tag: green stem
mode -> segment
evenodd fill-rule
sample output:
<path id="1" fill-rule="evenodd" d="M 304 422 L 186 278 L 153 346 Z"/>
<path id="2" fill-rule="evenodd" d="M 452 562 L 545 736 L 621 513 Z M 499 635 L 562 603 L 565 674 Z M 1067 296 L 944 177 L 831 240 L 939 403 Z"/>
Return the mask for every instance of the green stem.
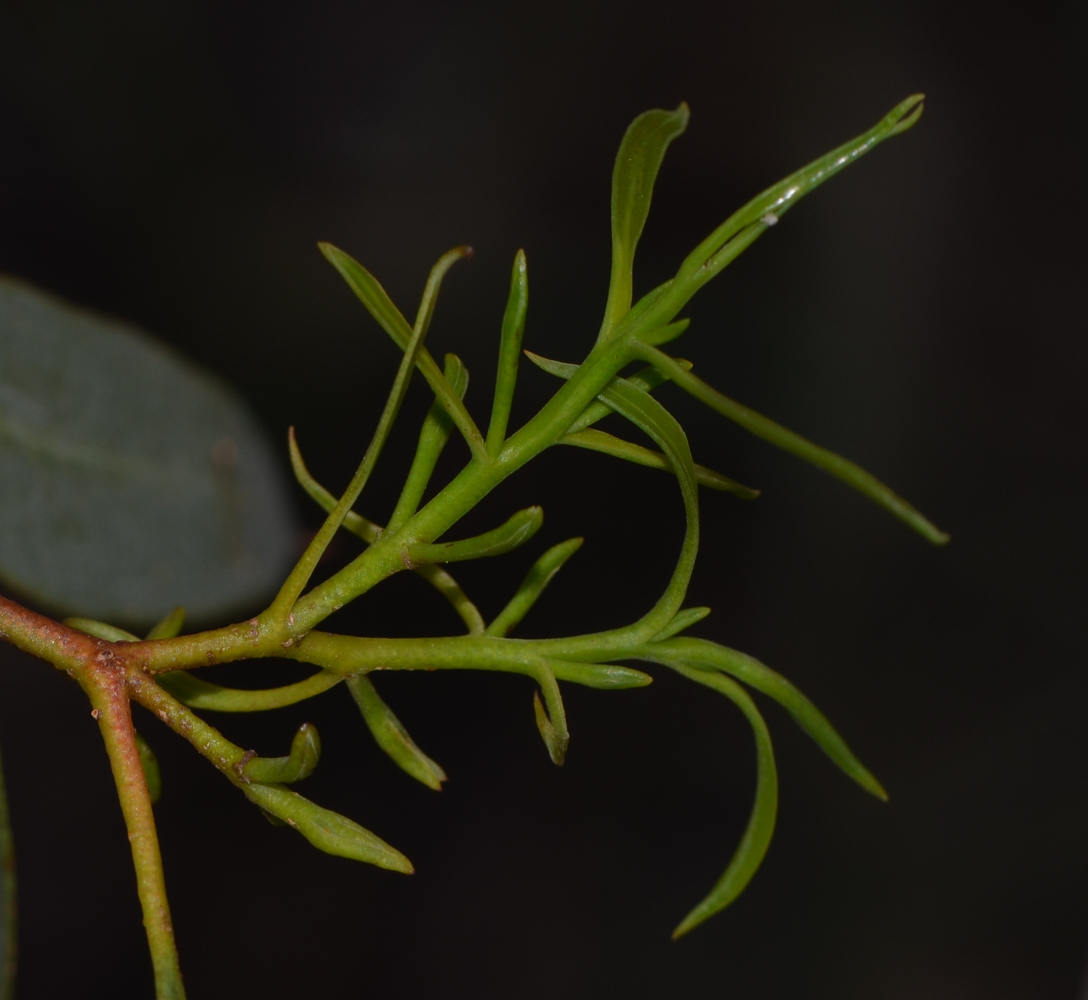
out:
<path id="1" fill-rule="evenodd" d="M 167 897 L 161 857 L 150 796 L 142 767 L 124 674 L 106 659 L 101 659 L 101 670 L 83 672 L 78 678 L 89 696 L 103 736 L 127 829 L 137 878 L 137 885 L 153 965 L 157 1000 L 184 1000 L 185 996 Z"/>

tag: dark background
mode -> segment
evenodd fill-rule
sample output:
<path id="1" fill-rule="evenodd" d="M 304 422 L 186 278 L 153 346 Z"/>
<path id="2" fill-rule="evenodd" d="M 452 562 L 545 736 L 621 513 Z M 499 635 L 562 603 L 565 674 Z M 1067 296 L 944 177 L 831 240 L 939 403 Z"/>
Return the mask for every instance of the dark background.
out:
<path id="1" fill-rule="evenodd" d="M 410 312 L 432 261 L 452 244 L 472 242 L 477 258 L 450 273 L 430 338 L 432 351 L 457 349 L 474 373 L 469 405 L 484 420 L 510 261 L 525 246 L 532 288 L 527 347 L 577 361 L 593 339 L 607 287 L 609 169 L 625 124 L 646 107 L 692 104 L 691 129 L 669 152 L 637 268 L 639 290 L 653 286 L 728 212 L 767 184 L 870 125 L 910 92 L 929 94 L 922 122 L 818 191 L 696 299 L 681 350 L 721 389 L 871 468 L 954 534 L 938 551 L 836 482 L 753 440 L 666 388 L 660 395 L 687 424 L 697 459 L 766 490 L 755 504 L 704 494 L 705 540 L 689 603 L 715 607 L 697 633 L 749 651 L 787 674 L 823 708 L 892 792 L 885 807 L 853 788 L 774 706 L 767 707 L 783 780 L 779 830 L 763 869 L 739 903 L 675 945 L 668 932 L 718 876 L 742 828 L 752 794 L 753 756 L 745 723 L 725 701 L 668 675 L 638 692 L 568 691 L 573 747 L 562 771 L 549 763 L 534 726 L 524 678 L 433 674 L 380 678 L 383 694 L 452 779 L 439 797 L 402 775 L 375 748 L 343 691 L 266 718 L 218 717 L 231 738 L 275 755 L 304 718 L 318 722 L 327 749 L 307 792 L 402 847 L 419 869 L 411 880 L 319 854 L 288 831 L 273 829 L 186 745 L 140 718 L 166 774 L 158 815 L 182 958 L 191 997 L 733 997 L 950 1000 L 1081 997 L 1088 945 L 1088 676 L 1085 670 L 1084 361 L 1086 114 L 1084 4 L 1035 3 L 1010 12 L 975 3 L 490 3 L 48 2 L 0 5 L 0 269 L 144 326 L 241 388 L 276 441 L 294 422 L 315 473 L 340 486 L 363 450 L 396 364 L 396 352 L 313 246 L 330 239 L 363 261 Z M 150 978 L 124 832 L 100 742 L 76 686 L 29 657 L 3 653 L 0 710 L 22 884 L 21 998 L 150 996 Z M 544 547 L 577 533 L 589 539 L 519 632 L 544 636 L 619 625 L 645 610 L 667 578 L 682 531 L 676 488 L 665 476 L 585 452 L 550 452 L 491 497 L 467 527 L 485 529 L 531 501 L 546 506 L 546 528 L 525 550 L 460 574 L 492 615 Z M 453 615 L 413 577 L 393 579 L 335 624 L 373 635 L 455 631 Z M 427 397 L 418 385 L 362 509 L 387 516 Z M 521 418 L 554 387 L 541 372 L 522 370 Z"/>

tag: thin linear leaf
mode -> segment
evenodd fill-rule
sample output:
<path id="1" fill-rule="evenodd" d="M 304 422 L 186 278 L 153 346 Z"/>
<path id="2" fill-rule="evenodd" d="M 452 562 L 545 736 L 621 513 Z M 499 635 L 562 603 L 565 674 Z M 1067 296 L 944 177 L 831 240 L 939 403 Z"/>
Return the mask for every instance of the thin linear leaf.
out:
<path id="1" fill-rule="evenodd" d="M 667 355 L 650 346 L 640 345 L 637 349 L 638 355 L 651 363 L 694 397 L 755 435 L 831 474 L 875 502 L 932 543 L 941 546 L 949 541 L 950 536 L 940 530 L 911 505 L 897 495 L 887 486 L 853 462 L 808 440 L 715 390 Z"/>
<path id="2" fill-rule="evenodd" d="M 590 424 L 616 410 L 605 401 L 603 390 L 601 396 L 581 413 L 568 433 L 556 442 L 601 452 L 648 467 L 670 471 L 674 471 L 666 456 L 603 432 L 588 429 Z M 760 492 L 705 467 L 694 464 L 698 484 L 721 491 L 732 493 L 744 499 L 756 499 Z M 563 379 L 570 379 L 580 366 L 544 358 L 529 351 L 523 352 L 540 368 Z M 656 380 L 645 374 L 656 369 L 652 366 L 628 379 L 614 378 L 608 385 L 625 384 L 646 393 L 670 377 L 661 373 Z M 690 369 L 690 362 L 677 361 Z"/>
<path id="3" fill-rule="evenodd" d="M 518 364 L 525 324 L 528 300 L 527 266 L 524 251 L 519 249 L 515 258 L 508 301 L 503 320 L 492 412 L 486 439 L 488 452 L 493 458 L 498 455 L 504 443 L 516 384 Z"/>
<path id="4" fill-rule="evenodd" d="M 471 254 L 471 247 L 459 247 L 444 254 L 431 270 L 416 321 L 379 421 L 365 454 L 349 485 L 287 578 L 269 609 L 272 620 L 286 621 L 290 612 L 309 580 L 320 558 L 367 483 L 391 430 L 407 392 L 409 381 L 430 322 L 436 298 L 443 278 L 453 264 Z"/>
<path id="5" fill-rule="evenodd" d="M 243 773 L 247 779 L 258 782 L 290 784 L 305 779 L 314 771 L 320 758 L 321 750 L 321 742 L 316 726 L 310 723 L 304 723 L 293 737 L 290 754 L 284 757 L 268 758 L 254 756 L 247 761 L 242 768 Z"/>
<path id="6" fill-rule="evenodd" d="M 375 278 L 360 264 L 347 254 L 328 243 L 319 243 L 319 247 L 374 318 L 391 337 L 402 351 L 406 349 L 412 334 L 412 329 Z M 420 352 L 417 363 L 422 374 L 477 458 L 487 458 L 484 439 L 453 388 L 445 378 L 430 354 L 425 349 Z"/>
<path id="7" fill-rule="evenodd" d="M 436 565 L 429 564 L 413 568 L 415 572 L 426 580 L 447 599 L 467 626 L 470 634 L 483 633 L 484 622 L 478 609 L 450 574 Z M 292 465 L 297 479 L 309 495 L 328 513 L 336 506 L 336 498 L 315 480 L 306 467 L 297 445 L 293 428 L 289 430 L 289 446 Z M 350 510 L 345 517 L 343 527 L 368 544 L 373 543 L 379 536 L 382 530 L 378 525 Z M 447 355 L 447 363 L 454 355 Z M 464 372 L 467 386 L 467 368 Z"/>
<path id="8" fill-rule="evenodd" d="M 418 440 L 416 452 L 402 491 L 386 530 L 394 532 L 416 512 L 429 483 L 438 460 L 448 442 L 452 428 L 452 422 L 437 397 L 423 423 Z M 459 399 L 464 399 L 469 383 L 469 371 L 455 354 L 446 354 L 444 374 Z"/>
<path id="9" fill-rule="evenodd" d="M 456 562 L 502 555 L 522 545 L 536 534 L 543 522 L 543 508 L 532 506 L 516 513 L 500 527 L 475 537 L 451 542 L 421 543 L 408 546 L 405 552 L 406 559 L 413 564 Z"/>
<path id="10" fill-rule="evenodd" d="M 802 198 L 886 139 L 911 127 L 921 115 L 924 95 L 916 94 L 902 101 L 871 129 L 810 163 L 764 191 L 735 212 L 718 227 L 685 259 L 673 280 L 649 302 L 645 303 L 639 315 L 629 314 L 622 323 L 622 332 L 639 338 L 639 330 L 648 332 L 670 322 L 698 290 L 771 227 Z"/>
<path id="11" fill-rule="evenodd" d="M 609 414 L 616 412 L 599 398 L 588 405 L 570 426 L 567 433 L 576 433 L 587 428 Z M 581 366 L 548 359 L 527 350 L 523 352 L 532 362 L 543 370 L 560 378 L 570 379 Z M 668 380 L 668 376 L 659 371 L 651 365 L 625 379 L 629 383 L 645 392 L 650 392 L 655 388 Z M 682 359 L 675 359 L 690 371 L 692 363 Z"/>
<path id="12" fill-rule="evenodd" d="M 656 643 L 672 637 L 704 619 L 711 613 L 711 608 L 703 606 L 690 608 L 680 611 L 666 627 L 652 640 Z"/>
<path id="13" fill-rule="evenodd" d="M 486 634 L 497 637 L 506 636 L 525 616 L 563 565 L 583 544 L 584 538 L 575 537 L 554 546 L 548 550 L 535 562 L 514 596 L 486 629 Z"/>
<path id="14" fill-rule="evenodd" d="M 673 469 L 665 455 L 607 433 L 592 428 L 566 435 L 558 440 L 557 444 L 574 446 L 619 458 L 643 466 L 673 473 Z M 747 500 L 756 499 L 761 493 L 711 469 L 695 464 L 694 468 L 696 479 L 699 485 L 724 492 L 728 492 Z"/>
<path id="15" fill-rule="evenodd" d="M 300 682 L 272 689 L 238 689 L 223 687 L 206 681 L 184 671 L 179 670 L 157 675 L 156 680 L 161 687 L 183 704 L 191 708 L 234 713 L 265 711 L 281 708 L 309 699 L 330 689 L 343 680 L 343 675 L 322 671 Z"/>
<path id="16" fill-rule="evenodd" d="M 614 379 L 599 396 L 615 410 L 650 436 L 663 450 L 679 483 L 685 509 L 686 529 L 680 555 L 669 583 L 658 602 L 637 624 L 637 630 L 647 630 L 651 636 L 663 629 L 679 610 L 686 594 L 698 548 L 699 528 L 698 486 L 688 441 L 679 423 L 655 398 L 620 379 Z"/>
<path id="17" fill-rule="evenodd" d="M 402 770 L 433 790 L 440 791 L 442 783 L 448 779 L 440 765 L 421 751 L 398 718 L 380 696 L 367 675 L 361 674 L 348 678 L 347 685 L 367 725 L 379 746 Z"/>
<path id="18" fill-rule="evenodd" d="M 577 432 L 588 428 L 606 416 L 614 412 L 609 406 L 598 399 L 585 408 L 577 419 L 573 422 L 568 430 L 568 434 Z M 644 391 L 649 392 L 668 380 L 651 365 L 626 378 L 629 382 Z M 534 362 L 546 360 L 526 352 Z"/>
<path id="19" fill-rule="evenodd" d="M 795 721 L 843 772 L 869 793 L 886 802 L 889 797 L 880 783 L 858 759 L 821 711 L 788 680 L 751 656 L 703 639 L 685 637 L 654 643 L 647 647 L 647 657 L 653 661 L 727 673 L 773 699 L 789 712 Z"/>
<path id="20" fill-rule="evenodd" d="M 756 793 L 750 818 L 740 842 L 726 870 L 708 895 L 678 925 L 672 936 L 677 939 L 732 903 L 744 890 L 762 863 L 772 839 L 777 815 L 778 783 L 772 741 L 764 720 L 752 700 L 739 685 L 721 675 L 693 669 L 674 663 L 667 665 L 689 679 L 718 691 L 734 702 L 746 717 L 753 731 L 757 754 Z"/>
<path id="21" fill-rule="evenodd" d="M 632 302 L 633 266 L 636 248 L 648 215 L 654 185 L 668 145 L 685 130 L 689 117 L 688 105 L 682 103 L 675 111 L 651 110 L 639 115 L 628 128 L 621 143 L 613 172 L 611 213 L 612 231 L 612 265 L 609 292 L 599 340 L 606 340 L 620 320 L 629 310 Z"/>
<path id="22" fill-rule="evenodd" d="M 134 326 L 81 309 L 15 279 L 0 277 L 0 581 L 63 613 L 122 623 L 141 633 L 174 604 L 185 604 L 193 618 L 204 621 L 251 609 L 275 590 L 289 564 L 295 536 L 286 482 L 265 436 L 243 400 L 219 381 Z"/>

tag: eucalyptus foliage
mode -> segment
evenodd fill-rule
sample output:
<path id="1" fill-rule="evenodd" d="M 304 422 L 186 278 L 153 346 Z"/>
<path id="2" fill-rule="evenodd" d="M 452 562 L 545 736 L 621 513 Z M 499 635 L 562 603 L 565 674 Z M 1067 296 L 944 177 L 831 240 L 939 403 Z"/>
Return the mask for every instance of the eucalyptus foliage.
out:
<path id="1" fill-rule="evenodd" d="M 188 742 L 269 818 L 292 828 L 321 850 L 407 874 L 412 864 L 400 851 L 355 822 L 304 798 L 293 790 L 317 766 L 321 742 L 312 724 L 297 731 L 287 757 L 262 757 L 233 743 L 204 719 L 203 712 L 258 712 L 295 704 L 344 683 L 378 744 L 408 775 L 436 790 L 447 779 L 442 767 L 423 752 L 379 693 L 380 671 L 449 669 L 502 671 L 532 678 L 535 722 L 551 760 L 562 765 L 571 741 L 561 688 L 569 682 L 606 690 L 643 687 L 652 677 L 630 663 L 664 667 L 727 698 L 751 725 L 757 753 L 755 802 L 745 831 L 720 879 L 679 923 L 673 936 L 685 934 L 735 900 L 754 876 L 771 841 L 777 809 L 778 785 L 772 740 L 753 692 L 777 702 L 845 774 L 871 795 L 885 799 L 884 790 L 813 703 L 783 676 L 744 653 L 684 633 L 708 614 L 708 609 L 684 606 L 700 539 L 699 489 L 708 487 L 752 500 L 758 492 L 694 461 L 684 429 L 652 393 L 667 380 L 757 436 L 819 467 L 870 498 L 935 545 L 949 537 L 863 469 L 716 391 L 670 350 L 689 325 L 680 315 L 693 294 L 781 219 L 798 200 L 882 141 L 911 127 L 922 111 L 922 96 L 902 102 L 872 128 L 769 188 L 725 220 L 680 265 L 673 278 L 634 301 L 633 266 L 657 174 L 668 146 L 688 125 L 688 108 L 649 111 L 633 121 L 621 144 L 612 180 L 612 268 L 605 314 L 597 339 L 580 364 L 527 356 L 557 379 L 555 394 L 526 424 L 509 431 L 528 302 L 526 254 L 515 257 L 499 341 L 499 362 L 488 426 L 482 430 L 464 404 L 469 372 L 454 354 L 437 363 L 424 344 L 440 288 L 450 268 L 472 251 L 455 247 L 435 264 L 411 323 L 365 267 L 339 248 L 323 243 L 320 249 L 403 355 L 375 433 L 348 488 L 338 496 L 314 480 L 292 431 L 288 447 L 297 481 L 328 516 L 266 610 L 248 621 L 184 636 L 182 608 L 171 610 L 144 638 L 90 617 L 73 618 L 60 625 L 0 597 L 0 634 L 67 672 L 86 690 L 107 745 L 132 845 L 159 998 L 184 996 L 151 809 L 162 781 L 154 757 L 133 728 L 129 703 L 137 701 Z M 542 528 L 543 511 L 531 506 L 475 538 L 450 536 L 459 521 L 502 481 L 556 444 L 585 448 L 671 474 L 679 487 L 687 526 L 675 568 L 660 598 L 634 621 L 601 632 L 552 639 L 512 638 L 537 599 L 582 543 L 575 537 L 544 551 L 504 609 L 488 623 L 445 566 L 503 554 L 528 542 Z M 325 619 L 390 576 L 408 570 L 421 575 L 459 613 L 464 634 L 438 638 L 378 638 L 334 634 L 320 629 Z M 434 394 L 402 492 L 387 526 L 381 526 L 356 511 L 417 369 Z M 262 690 L 230 689 L 200 679 L 199 669 L 212 664 L 272 657 L 295 659 L 319 669 L 303 682 Z M 30 438 L 8 416 L 0 424 L 6 447 L 22 446 L 37 455 L 24 480 L 62 458 L 63 445 Z M 469 461 L 424 504 L 439 455 L 456 431 L 468 447 Z M 326 579 L 314 579 L 321 555 L 341 529 L 357 536 L 362 552 Z M 652 448 L 592 426 L 614 412 L 649 439 Z M 0 531 L 0 569 L 19 577 L 3 559 L 12 544 Z M 163 463 L 178 462 L 193 442 L 185 441 Z M 110 427 L 103 424 L 101 452 L 113 449 Z M 4 285 L 0 293 L 17 298 L 31 293 Z M 73 593 L 57 583 L 55 601 Z"/>

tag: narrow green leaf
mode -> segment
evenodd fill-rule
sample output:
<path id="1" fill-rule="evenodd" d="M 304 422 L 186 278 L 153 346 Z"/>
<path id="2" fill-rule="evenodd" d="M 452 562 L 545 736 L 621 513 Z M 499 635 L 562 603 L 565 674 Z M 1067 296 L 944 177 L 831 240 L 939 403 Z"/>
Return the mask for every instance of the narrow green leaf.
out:
<path id="1" fill-rule="evenodd" d="M 685 130 L 689 116 L 688 105 L 682 104 L 674 111 L 652 110 L 639 115 L 627 129 L 618 152 L 612 179 L 612 267 L 609 291 L 604 320 L 599 339 L 605 341 L 631 306 L 633 283 L 633 265 L 636 248 L 648 215 L 654 185 L 668 145 Z"/>
<path id="2" fill-rule="evenodd" d="M 568 434 L 572 434 L 588 428 L 604 417 L 614 412 L 608 405 L 597 399 L 583 410 L 577 419 L 573 422 L 568 430 Z M 652 366 L 648 366 L 640 371 L 627 377 L 628 382 L 649 393 L 667 379 Z M 535 359 L 540 356 L 529 355 Z"/>
<path id="3" fill-rule="evenodd" d="M 727 673 L 778 702 L 787 710 L 797 723 L 844 773 L 872 795 L 886 801 L 888 797 L 886 791 L 868 769 L 864 767 L 820 710 L 788 680 L 759 661 L 743 653 L 706 640 L 684 637 L 651 644 L 649 658 L 661 663 L 681 664 L 689 668 Z"/>
<path id="4" fill-rule="evenodd" d="M 486 440 L 489 454 L 493 457 L 498 455 L 504 443 L 516 384 L 518 363 L 524 331 L 528 300 L 527 266 L 524 251 L 520 249 L 515 257 L 509 296 L 503 320 L 492 412 Z"/>
<path id="5" fill-rule="evenodd" d="M 374 318 L 391 337 L 402 351 L 407 348 L 413 330 L 374 277 L 360 264 L 347 254 L 328 243 L 319 243 L 319 247 Z M 487 457 L 484 439 L 453 388 L 445 378 L 430 354 L 423 348 L 416 359 L 420 371 L 464 438 L 475 456 L 481 460 Z"/>
<path id="6" fill-rule="evenodd" d="M 335 673 L 322 671 L 300 682 L 276 688 L 252 690 L 221 687 L 181 670 L 158 674 L 155 679 L 161 687 L 183 704 L 191 708 L 234 713 L 274 710 L 306 700 L 324 692 L 342 681 L 344 676 Z"/>
<path id="7" fill-rule="evenodd" d="M 659 642 L 672 637 L 683 631 L 707 617 L 711 612 L 710 607 L 695 607 L 679 611 L 667 627 L 654 637 L 654 642 Z"/>
<path id="8" fill-rule="evenodd" d="M 690 679 L 718 691 L 734 702 L 746 717 L 753 731 L 757 754 L 756 793 L 750 818 L 740 842 L 726 870 L 708 895 L 684 919 L 673 932 L 673 939 L 678 938 L 730 904 L 742 893 L 762 863 L 773 835 L 776 820 L 778 797 L 778 783 L 772 742 L 764 720 L 753 702 L 740 686 L 722 675 L 688 668 L 675 663 L 668 666 Z"/>
<path id="9" fill-rule="evenodd" d="M 467 626 L 470 634 L 478 634 L 484 630 L 484 623 L 479 611 L 450 574 L 436 565 L 415 566 L 415 572 L 426 580 L 447 599 Z M 336 506 L 336 498 L 315 480 L 306 468 L 296 441 L 293 427 L 289 433 L 289 445 L 292 464 L 298 481 L 312 498 L 328 513 Z M 368 544 L 373 543 L 383 531 L 379 526 L 350 510 L 345 517 L 343 527 Z M 467 369 L 460 368 L 467 386 Z M 454 355 L 447 355 L 447 367 L 452 359 L 457 360 Z"/>
<path id="10" fill-rule="evenodd" d="M 162 785 L 161 770 L 155 754 L 150 746 L 142 736 L 136 733 L 136 741 L 142 768 L 152 805 L 157 804 L 161 797 Z"/>
<path id="11" fill-rule="evenodd" d="M 415 455 L 399 499 L 387 527 L 387 531 L 395 531 L 416 512 L 432 476 L 435 466 L 447 443 L 452 429 L 452 422 L 440 402 L 436 399 L 423 422 Z M 455 354 L 446 354 L 444 374 L 459 399 L 463 400 L 469 384 L 469 371 Z"/>
<path id="12" fill-rule="evenodd" d="M 369 831 L 343 816 L 319 806 L 307 799 L 279 785 L 254 782 L 241 787 L 247 798 L 263 810 L 282 820 L 301 834 L 317 848 L 329 854 L 340 856 L 407 874 L 414 873 L 414 868 L 405 856 Z"/>
<path id="13" fill-rule="evenodd" d="M 584 538 L 575 537 L 554 546 L 545 552 L 534 564 L 512 599 L 486 629 L 486 634 L 498 637 L 506 636 L 525 616 L 563 565 L 583 544 Z"/>
<path id="14" fill-rule="evenodd" d="M 808 440 L 715 390 L 667 355 L 652 347 L 640 345 L 637 352 L 693 396 L 753 434 L 831 474 L 878 504 L 935 545 L 944 545 L 951 536 L 941 531 L 910 504 L 898 496 L 888 487 L 856 464 Z"/>
<path id="15" fill-rule="evenodd" d="M 623 323 L 624 331 L 639 337 L 636 327 L 648 330 L 670 322 L 697 291 L 765 232 L 806 195 L 886 139 L 908 129 L 921 115 L 923 95 L 917 94 L 904 100 L 871 129 L 810 163 L 764 191 L 735 212 L 718 227 L 685 259 L 671 284 L 650 303 L 638 317 L 630 317 Z"/>
<path id="16" fill-rule="evenodd" d="M 581 431 L 567 434 L 558 440 L 557 444 L 574 446 L 619 458 L 646 467 L 673 472 L 672 466 L 665 455 L 601 431 L 591 428 Z M 694 468 L 696 480 L 702 486 L 736 495 L 744 499 L 755 499 L 760 495 L 760 491 L 752 489 L 715 471 L 697 464 Z"/>
<path id="17" fill-rule="evenodd" d="M 440 765 L 421 751 L 398 718 L 380 696 L 367 675 L 361 674 L 348 678 L 347 685 L 367 725 L 378 744 L 401 769 L 414 778 L 436 791 L 441 790 L 441 783 L 448 779 Z"/>
<path id="18" fill-rule="evenodd" d="M 482 634 L 486 628 L 481 614 L 477 607 L 467 596 L 461 587 L 447 571 L 434 563 L 414 567 L 414 572 L 429 582 L 448 601 L 467 627 L 469 634 Z"/>
<path id="19" fill-rule="evenodd" d="M 336 505 L 338 499 L 313 478 L 305 464 L 298 446 L 293 425 L 288 433 L 289 452 L 293 470 L 297 480 L 310 497 L 327 513 L 331 512 Z M 353 511 L 347 511 L 342 526 L 368 544 L 373 543 L 379 536 L 382 530 L 380 526 Z"/>
<path id="20" fill-rule="evenodd" d="M 698 486 L 688 441 L 679 423 L 657 400 L 621 379 L 614 379 L 599 396 L 615 410 L 650 436 L 663 450 L 679 483 L 685 508 L 686 528 L 680 556 L 670 582 L 658 602 L 637 624 L 637 629 L 650 637 L 666 626 L 680 609 L 690 580 L 698 547 L 699 529 Z"/>
<path id="21" fill-rule="evenodd" d="M 113 642 L 139 642 L 139 637 L 127 631 L 97 620 L 80 617 L 72 617 L 64 620 L 63 624 L 98 638 Z"/>
<path id="22" fill-rule="evenodd" d="M 175 603 L 185 604 L 194 619 L 205 621 L 248 610 L 274 590 L 289 565 L 295 534 L 287 488 L 276 458 L 244 401 L 218 380 L 135 327 L 68 304 L 18 280 L 0 276 L 0 581 L 45 606 L 106 621 L 120 621 L 141 634 Z"/>
<path id="23" fill-rule="evenodd" d="M 535 506 L 517 512 L 500 527 L 475 537 L 451 542 L 419 543 L 408 547 L 405 554 L 408 561 L 416 565 L 428 563 L 447 563 L 502 555 L 522 545 L 536 534 L 543 522 L 543 508 Z"/>
<path id="24" fill-rule="evenodd" d="M 290 784 L 304 779 L 312 774 L 320 758 L 321 748 L 320 738 L 316 726 L 310 723 L 304 723 L 296 733 L 293 739 L 289 756 L 273 758 L 252 757 L 245 764 L 242 769 L 246 779 L 263 783 L 275 783 Z"/>
<path id="25" fill-rule="evenodd" d="M 567 433 L 576 433 L 587 428 L 615 410 L 598 398 L 583 410 L 577 419 L 571 425 Z M 546 359 L 527 350 L 522 352 L 536 365 L 549 373 L 568 380 L 581 366 Z M 649 392 L 668 380 L 668 376 L 659 372 L 651 365 L 625 379 L 631 384 L 642 391 Z M 691 362 L 681 359 L 675 359 L 690 370 L 692 366 Z"/>
<path id="26" fill-rule="evenodd" d="M 148 632 L 146 639 L 151 640 L 173 638 L 179 635 L 184 625 L 186 614 L 184 607 L 178 606 L 171 611 Z"/>
<path id="27" fill-rule="evenodd" d="M 407 392 L 409 381 L 430 322 L 436 298 L 443 278 L 453 264 L 471 254 L 471 248 L 459 247 L 444 254 L 432 269 L 414 326 L 380 419 L 362 460 L 347 488 L 287 578 L 267 612 L 274 621 L 286 621 L 292 608 L 308 582 L 319 560 L 367 483 L 391 430 Z"/>

